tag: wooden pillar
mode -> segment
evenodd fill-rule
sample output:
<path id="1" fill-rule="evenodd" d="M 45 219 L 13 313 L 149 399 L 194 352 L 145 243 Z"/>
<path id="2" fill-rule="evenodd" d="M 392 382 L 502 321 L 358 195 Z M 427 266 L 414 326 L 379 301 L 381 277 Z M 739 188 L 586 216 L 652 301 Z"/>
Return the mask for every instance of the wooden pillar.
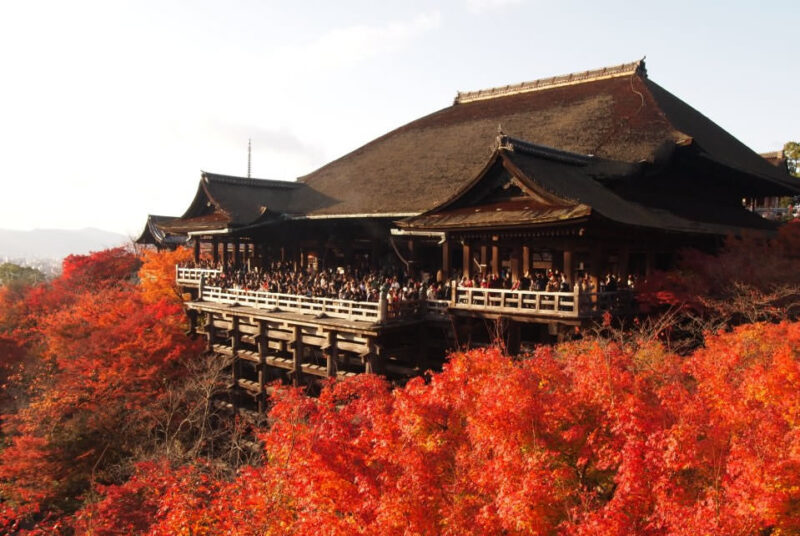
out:
<path id="1" fill-rule="evenodd" d="M 207 315 L 207 321 L 204 327 L 207 335 L 207 349 L 209 352 L 213 351 L 214 344 L 216 343 L 216 329 L 214 325 L 213 320 L 214 314 L 210 312 Z"/>
<path id="2" fill-rule="evenodd" d="M 231 343 L 232 354 L 231 371 L 232 381 L 234 388 L 238 388 L 238 381 L 241 375 L 240 367 L 241 365 L 238 354 L 240 343 L 239 320 L 239 316 L 233 316 L 232 321 L 232 325 L 230 337 Z M 234 413 L 238 412 L 238 400 L 235 396 L 232 401 L 234 408 Z"/>
<path id="3" fill-rule="evenodd" d="M 508 329 L 508 334 L 507 351 L 510 356 L 514 356 L 520 354 L 521 338 L 521 326 L 519 322 L 513 320 L 509 320 Z"/>
<path id="4" fill-rule="evenodd" d="M 293 338 L 292 342 L 293 350 L 293 385 L 297 386 L 301 385 L 303 355 L 304 351 L 302 336 L 302 329 L 300 325 L 295 325 L 293 329 Z"/>
<path id="5" fill-rule="evenodd" d="M 234 249 L 234 260 L 233 260 L 235 268 L 241 268 L 241 245 L 239 239 L 235 239 L 233 243 Z"/>
<path id="6" fill-rule="evenodd" d="M 213 238 L 212 241 L 212 256 L 213 262 L 215 266 L 219 263 L 219 242 L 217 238 Z"/>
<path id="7" fill-rule="evenodd" d="M 222 246 L 222 262 L 225 268 L 227 266 L 229 262 L 229 255 L 228 242 L 224 240 L 223 240 L 221 244 Z"/>
<path id="8" fill-rule="evenodd" d="M 198 263 L 200 259 L 200 237 L 195 237 L 193 246 L 194 252 L 194 259 L 195 263 Z"/>
<path id="9" fill-rule="evenodd" d="M 257 399 L 259 415 L 263 415 L 266 410 L 266 377 L 267 371 L 266 358 L 268 350 L 268 340 L 266 324 L 266 320 L 258 320 L 258 335 L 256 341 L 257 343 L 259 359 L 258 364 L 258 374 L 259 394 Z"/>
<path id="10" fill-rule="evenodd" d="M 462 252 L 462 276 L 468 278 L 470 277 L 472 262 L 471 250 L 470 246 L 468 242 L 464 242 Z"/>
<path id="11" fill-rule="evenodd" d="M 619 248 L 618 263 L 618 272 L 617 276 L 625 281 L 630 272 L 630 248 L 628 245 L 624 245 Z"/>
<path id="12" fill-rule="evenodd" d="M 601 262 L 602 262 L 602 252 L 599 246 L 596 246 L 592 249 L 591 254 L 590 279 L 596 293 L 599 291 L 599 283 L 603 277 Z"/>
<path id="13" fill-rule="evenodd" d="M 244 258 L 243 262 L 245 266 L 249 269 L 251 268 L 251 248 L 249 243 L 244 243 Z"/>
<path id="14" fill-rule="evenodd" d="M 563 250 L 563 272 L 567 279 L 570 283 L 574 283 L 573 263 L 572 262 L 573 258 L 573 254 L 571 250 Z"/>
<path id="15" fill-rule="evenodd" d="M 491 251 L 492 251 L 491 268 L 492 275 L 498 276 L 500 272 L 499 246 L 493 243 Z"/>
<path id="16" fill-rule="evenodd" d="M 647 249 L 645 253 L 645 275 L 650 276 L 655 269 L 655 252 L 651 249 Z"/>
<path id="17" fill-rule="evenodd" d="M 378 270 L 380 267 L 379 263 L 380 249 L 380 243 L 378 239 L 373 239 L 371 243 L 370 261 L 370 265 L 373 270 Z"/>
<path id="18" fill-rule="evenodd" d="M 531 257 L 530 253 L 531 253 L 529 246 L 525 245 L 526 246 L 522 246 L 522 257 L 520 270 L 523 275 L 531 270 L 531 266 L 530 261 Z"/>
<path id="19" fill-rule="evenodd" d="M 442 281 L 448 281 L 450 277 L 451 267 L 451 245 L 449 240 L 445 240 L 442 246 L 442 264 L 441 268 L 442 272 Z"/>
<path id="20" fill-rule="evenodd" d="M 513 246 L 512 253 L 510 263 L 512 280 L 517 281 L 524 275 L 524 270 L 521 269 L 522 259 L 522 250 L 521 246 Z"/>
<path id="21" fill-rule="evenodd" d="M 328 377 L 334 377 L 338 374 L 336 370 L 337 366 L 338 354 L 337 331 L 328 331 L 325 346 L 323 349 L 325 351 L 326 359 L 326 373 Z"/>
<path id="22" fill-rule="evenodd" d="M 379 372 L 379 368 L 377 350 L 376 346 L 372 337 L 367 337 L 367 353 L 362 356 L 366 374 L 376 374 Z"/>
<path id="23" fill-rule="evenodd" d="M 487 270 L 487 246 L 483 244 L 480 247 L 480 253 L 481 275 L 485 277 Z"/>
<path id="24" fill-rule="evenodd" d="M 415 277 L 417 260 L 416 255 L 416 250 L 415 243 L 414 239 L 408 239 L 408 248 L 409 256 L 408 254 L 407 276 L 411 277 Z"/>

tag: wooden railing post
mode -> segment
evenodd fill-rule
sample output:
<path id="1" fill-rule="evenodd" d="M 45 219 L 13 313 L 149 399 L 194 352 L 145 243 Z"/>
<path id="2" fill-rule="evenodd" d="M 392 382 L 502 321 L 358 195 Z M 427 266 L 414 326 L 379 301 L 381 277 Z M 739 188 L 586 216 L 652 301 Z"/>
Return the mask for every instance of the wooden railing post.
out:
<path id="1" fill-rule="evenodd" d="M 197 300 L 199 301 L 203 301 L 203 296 L 205 289 L 205 274 L 201 274 L 200 277 L 198 288 L 198 293 Z"/>
<path id="2" fill-rule="evenodd" d="M 575 316 L 580 316 L 581 311 L 580 302 L 580 287 L 578 283 L 575 283 L 573 291 L 573 309 Z"/>
<path id="3" fill-rule="evenodd" d="M 451 281 L 451 306 L 454 306 L 457 302 L 457 293 L 458 285 L 457 281 L 453 280 L 455 281 Z"/>
<path id="4" fill-rule="evenodd" d="M 381 291 L 379 297 L 378 317 L 377 320 L 378 323 L 382 323 L 386 321 L 388 317 L 388 304 L 387 295 L 385 291 Z"/>

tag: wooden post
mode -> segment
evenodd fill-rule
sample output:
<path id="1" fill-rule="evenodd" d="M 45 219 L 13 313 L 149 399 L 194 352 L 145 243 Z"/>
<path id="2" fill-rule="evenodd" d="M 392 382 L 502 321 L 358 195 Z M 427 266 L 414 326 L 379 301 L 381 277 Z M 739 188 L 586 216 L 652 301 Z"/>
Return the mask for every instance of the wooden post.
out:
<path id="1" fill-rule="evenodd" d="M 212 256 L 213 262 L 215 266 L 218 265 L 219 261 L 219 242 L 217 238 L 213 238 L 212 241 Z"/>
<path id="2" fill-rule="evenodd" d="M 487 245 L 480 245 L 480 256 L 481 272 L 481 276 L 485 276 L 487 271 L 486 269 L 487 265 Z"/>
<path id="3" fill-rule="evenodd" d="M 624 245 L 619 248 L 618 271 L 617 276 L 624 281 L 630 273 L 630 248 L 628 245 Z"/>
<path id="4" fill-rule="evenodd" d="M 563 255 L 563 272 L 569 282 L 574 282 L 574 277 L 572 263 L 573 255 L 571 250 L 564 250 Z"/>
<path id="5" fill-rule="evenodd" d="M 301 385 L 302 368 L 303 354 L 304 352 L 302 336 L 302 329 L 300 325 L 295 325 L 293 329 L 293 338 L 292 342 L 293 348 L 293 385 L 297 386 Z"/>
<path id="6" fill-rule="evenodd" d="M 492 275 L 498 276 L 500 271 L 499 245 L 492 245 L 492 254 L 491 265 Z"/>
<path id="7" fill-rule="evenodd" d="M 521 340 L 521 327 L 519 322 L 513 320 L 509 320 L 508 329 L 508 334 L 507 351 L 510 356 L 514 356 L 520 354 Z"/>
<path id="8" fill-rule="evenodd" d="M 522 258 L 522 248 L 519 246 L 515 246 L 512 251 L 512 254 L 510 262 L 512 281 L 518 281 L 524 275 L 524 271 L 521 270 Z"/>
<path id="9" fill-rule="evenodd" d="M 207 349 L 209 352 L 213 351 L 213 347 L 216 341 L 215 339 L 216 335 L 215 328 L 213 321 L 213 313 L 209 312 L 207 314 L 207 321 L 204 327 L 207 335 Z"/>
<path id="10" fill-rule="evenodd" d="M 379 297 L 378 314 L 377 323 L 382 323 L 388 320 L 388 304 L 387 295 L 385 291 L 381 289 Z"/>
<path id="11" fill-rule="evenodd" d="M 198 287 L 198 291 L 197 300 L 199 301 L 203 301 L 203 296 L 205 289 L 205 274 L 201 272 Z"/>
<path id="12" fill-rule="evenodd" d="M 268 340 L 265 320 L 258 320 L 258 327 L 259 332 L 256 340 L 259 354 L 258 371 L 259 394 L 258 399 L 258 411 L 261 416 L 266 412 L 266 389 L 265 391 L 267 369 L 266 362 L 266 357 L 268 350 Z"/>
<path id="13" fill-rule="evenodd" d="M 326 357 L 326 373 L 328 377 L 335 377 L 337 374 L 336 370 L 337 366 L 338 355 L 337 332 L 335 331 L 329 331 L 327 334 L 326 344 L 324 348 Z"/>
<path id="14" fill-rule="evenodd" d="M 458 282 L 456 281 L 452 281 L 451 284 L 451 306 L 455 306 L 455 305 L 457 301 L 457 292 Z"/>
<path id="15" fill-rule="evenodd" d="M 234 266 L 237 269 L 241 267 L 241 253 L 240 248 L 241 244 L 238 238 L 233 241 L 234 251 L 234 260 L 233 258 Z"/>
<path id="16" fill-rule="evenodd" d="M 231 371 L 232 381 L 234 388 L 238 388 L 238 381 L 240 377 L 240 363 L 238 355 L 240 337 L 239 326 L 239 316 L 232 316 L 232 332 L 230 337 L 231 341 L 232 356 Z M 238 413 L 238 398 L 234 396 L 233 401 L 234 413 Z"/>
<path id="17" fill-rule="evenodd" d="M 195 237 L 193 246 L 194 252 L 194 259 L 195 263 L 198 263 L 200 259 L 200 237 Z"/>
<path id="18" fill-rule="evenodd" d="M 377 354 L 376 346 L 372 337 L 367 337 L 367 351 L 366 355 L 362 356 L 365 368 L 365 373 L 369 374 L 378 373 Z"/>
<path id="19" fill-rule="evenodd" d="M 462 276 L 468 278 L 470 277 L 472 261 L 471 250 L 469 243 L 464 242 L 462 250 Z"/>
<path id="20" fill-rule="evenodd" d="M 451 254 L 450 241 L 445 240 L 442 246 L 442 273 L 443 281 L 447 281 L 450 277 L 451 267 Z"/>
<path id="21" fill-rule="evenodd" d="M 229 253 L 228 242 L 224 240 L 223 240 L 221 244 L 222 246 L 222 258 L 223 268 L 227 267 L 227 266 L 229 262 Z"/>
<path id="22" fill-rule="evenodd" d="M 520 268 L 520 271 L 522 275 L 530 271 L 531 266 L 530 265 L 530 247 L 526 245 L 522 247 L 522 264 Z"/>
<path id="23" fill-rule="evenodd" d="M 650 276 L 655 269 L 655 254 L 652 249 L 648 249 L 645 253 L 645 275 Z"/>

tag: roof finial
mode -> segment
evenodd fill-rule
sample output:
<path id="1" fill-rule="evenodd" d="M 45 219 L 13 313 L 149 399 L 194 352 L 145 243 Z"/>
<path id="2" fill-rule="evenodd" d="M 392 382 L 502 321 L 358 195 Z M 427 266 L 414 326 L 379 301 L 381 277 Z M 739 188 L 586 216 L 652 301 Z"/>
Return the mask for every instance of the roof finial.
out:
<path id="1" fill-rule="evenodd" d="M 251 140 L 249 137 L 248 142 L 248 155 L 247 174 L 247 178 L 251 178 Z"/>

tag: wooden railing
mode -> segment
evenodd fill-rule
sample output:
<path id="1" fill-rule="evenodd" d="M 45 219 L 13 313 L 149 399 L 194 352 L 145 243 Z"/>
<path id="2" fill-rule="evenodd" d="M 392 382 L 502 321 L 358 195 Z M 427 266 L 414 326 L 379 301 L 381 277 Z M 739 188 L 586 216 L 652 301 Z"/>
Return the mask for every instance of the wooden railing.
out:
<path id="1" fill-rule="evenodd" d="M 572 292 L 559 292 L 527 291 L 465 287 L 454 287 L 453 298 L 450 307 L 455 309 L 480 310 L 491 312 L 518 313 L 571 318 L 589 317 L 599 315 L 606 311 L 621 312 L 629 312 L 633 306 L 632 291 L 622 291 L 595 293 L 582 293 L 576 285 Z"/>
<path id="2" fill-rule="evenodd" d="M 200 282 L 201 276 L 209 277 L 210 276 L 215 276 L 220 274 L 220 270 L 214 269 L 194 268 L 182 267 L 176 266 L 176 283 L 180 285 L 198 287 Z"/>
<path id="3" fill-rule="evenodd" d="M 451 309 L 469 310 L 509 314 L 526 314 L 540 316 L 568 318 L 585 318 L 599 315 L 607 311 L 626 314 L 633 310 L 633 292 L 628 290 L 611 292 L 589 293 L 581 292 L 577 286 L 570 292 L 525 291 L 451 286 L 451 300 L 409 300 L 390 303 L 383 293 L 379 302 L 366 302 L 307 296 L 211 286 L 206 283 L 206 277 L 219 274 L 218 269 L 176 268 L 177 284 L 198 287 L 198 300 L 241 305 L 312 315 L 380 323 L 431 316 L 447 316 Z"/>

